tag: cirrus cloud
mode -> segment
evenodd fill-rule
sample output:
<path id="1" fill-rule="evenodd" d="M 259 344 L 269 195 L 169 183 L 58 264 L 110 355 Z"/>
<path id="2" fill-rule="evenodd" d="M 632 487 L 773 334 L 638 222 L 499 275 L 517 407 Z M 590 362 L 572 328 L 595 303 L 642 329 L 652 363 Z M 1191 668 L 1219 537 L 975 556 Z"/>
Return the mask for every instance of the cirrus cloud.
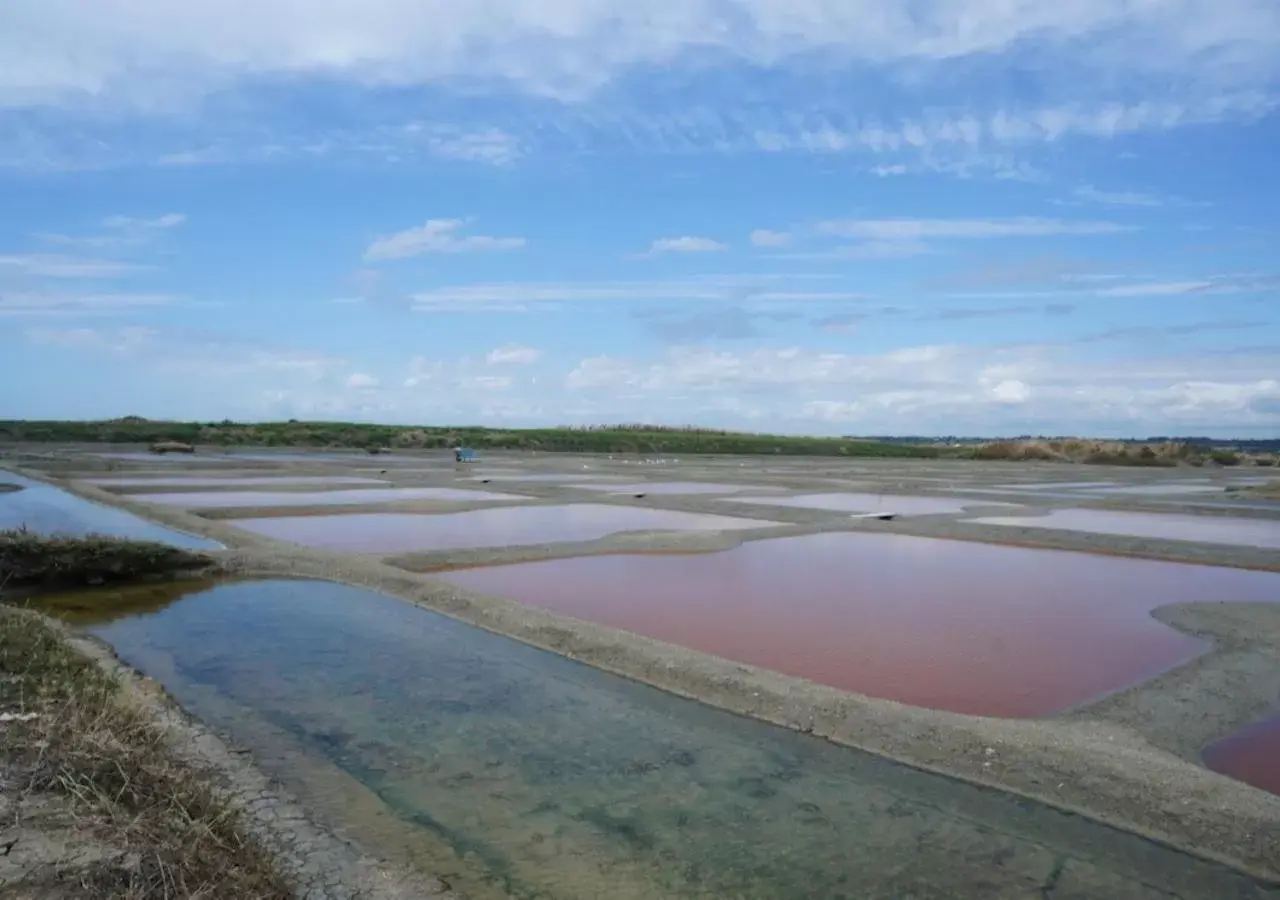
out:
<path id="1" fill-rule="evenodd" d="M 522 248 L 527 244 L 524 237 L 496 237 L 484 235 L 470 235 L 461 233 L 469 221 L 462 219 L 430 219 L 422 225 L 378 238 L 365 250 L 364 261 L 377 262 L 402 259 L 425 254 L 452 254 L 491 251 L 508 251 Z"/>
<path id="2" fill-rule="evenodd" d="M 720 252 L 728 249 L 728 245 L 712 238 L 695 236 L 680 236 L 654 239 L 645 255 L 655 255 L 671 253 L 685 253 L 692 254 L 697 253 Z"/>

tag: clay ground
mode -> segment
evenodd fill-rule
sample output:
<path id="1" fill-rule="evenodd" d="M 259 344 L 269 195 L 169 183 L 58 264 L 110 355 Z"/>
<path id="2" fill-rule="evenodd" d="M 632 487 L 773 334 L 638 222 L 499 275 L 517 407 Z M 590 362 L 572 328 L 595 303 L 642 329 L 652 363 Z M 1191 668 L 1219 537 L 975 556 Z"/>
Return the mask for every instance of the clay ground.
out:
<path id="1" fill-rule="evenodd" d="M 1020 516 L 1069 506 L 1253 518 L 1280 525 L 1280 503 L 1225 490 L 1271 474 L 1267 469 L 1148 469 L 1050 464 L 724 457 L 657 461 L 558 454 L 490 454 L 480 465 L 454 466 L 448 454 L 306 456 L 295 451 L 281 461 L 218 457 L 214 447 L 190 457 L 126 460 L 94 455 L 110 448 L 10 448 L 0 463 L 66 487 L 73 492 L 224 543 L 223 562 L 234 573 L 325 578 L 375 588 L 469 622 L 706 703 L 892 757 L 918 767 L 1011 791 L 1235 865 L 1267 880 L 1280 880 L 1280 799 L 1206 770 L 1198 757 L 1204 745 L 1276 710 L 1280 694 L 1280 606 L 1220 603 L 1165 608 L 1156 615 L 1171 626 L 1213 640 L 1213 649 L 1183 667 L 1057 718 L 1030 720 L 985 719 L 915 708 L 840 691 L 442 584 L 421 570 L 617 551 L 713 550 L 783 534 L 862 530 L 1097 552 L 1280 572 L 1280 550 L 1035 529 L 1000 528 L 964 522 L 965 517 L 1005 512 L 981 507 L 983 501 L 1025 504 Z M 364 476 L 398 487 L 471 487 L 527 495 L 533 503 L 593 502 L 726 515 L 752 515 L 787 524 L 744 532 L 622 534 L 587 543 L 413 553 L 390 557 L 325 552 L 258 537 L 226 524 L 224 519 L 283 514 L 278 507 L 191 511 L 147 503 L 146 490 L 94 487 L 83 478 L 194 473 L 223 476 Z M 895 494 L 967 497 L 976 505 L 964 513 L 909 517 L 889 522 L 851 520 L 845 512 L 725 504 L 705 495 L 612 496 L 547 482 L 473 481 L 509 473 L 604 475 L 626 482 L 670 480 L 729 482 L 801 492 L 854 491 L 884 495 L 887 510 Z M 1106 481 L 1126 486 L 1208 483 L 1214 492 L 1096 495 L 1069 488 L 1029 491 L 1003 486 Z M 412 501 L 339 507 L 288 507 L 287 515 L 388 511 L 441 512 L 475 508 L 475 504 Z"/>

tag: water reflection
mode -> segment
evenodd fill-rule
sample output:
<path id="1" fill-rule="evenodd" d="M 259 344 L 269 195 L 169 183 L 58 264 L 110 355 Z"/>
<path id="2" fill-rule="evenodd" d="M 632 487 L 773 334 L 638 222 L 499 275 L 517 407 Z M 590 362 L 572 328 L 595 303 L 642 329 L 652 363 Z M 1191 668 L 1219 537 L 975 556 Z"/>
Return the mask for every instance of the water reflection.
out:
<path id="1" fill-rule="evenodd" d="M 724 552 L 697 555 L 584 557 L 441 572 L 436 577 L 462 586 L 853 691 L 922 706 L 983 715 L 1028 716 L 1051 714 L 1145 679 L 1193 657 L 1208 645 L 1152 619 L 1151 610 L 1162 604 L 1215 601 L 1280 601 L 1280 574 L 895 535 L 845 533 L 754 541 Z"/>
<path id="2" fill-rule="evenodd" d="M 756 496 L 723 498 L 723 502 L 733 502 L 852 512 L 891 512 L 903 515 L 924 515 L 962 512 L 966 506 L 1011 506 L 1015 504 L 997 503 L 992 501 L 863 493 L 844 492 L 838 493 L 809 494 L 785 497 Z"/>
<path id="3" fill-rule="evenodd" d="M 1280 796 L 1280 713 L 1254 724 L 1207 747 L 1202 755 L 1208 768 Z"/>
<path id="4" fill-rule="evenodd" d="M 452 514 L 412 514 L 378 513 L 332 516 L 302 516 L 231 520 L 233 526 L 272 538 L 325 549 L 362 552 L 400 553 L 418 551 L 541 544 L 545 543 L 595 540 L 616 532 L 642 530 L 718 530 L 760 528 L 778 524 L 761 520 L 632 507 L 585 503 L 568 505 L 484 509 Z"/>
<path id="5" fill-rule="evenodd" d="M 761 488 L 751 485 L 704 482 L 643 482 L 624 484 L 573 484 L 576 489 L 616 493 L 666 495 L 687 495 L 729 493 L 748 490 L 760 490 Z"/>
<path id="6" fill-rule="evenodd" d="M 439 487 L 413 488 L 352 489 L 302 492 L 266 491 L 227 491 L 162 493 L 141 495 L 137 498 L 147 502 L 190 508 L 272 507 L 354 505 L 417 500 L 460 502 L 525 501 L 532 498 L 517 494 Z"/>
<path id="7" fill-rule="evenodd" d="M 337 485 L 356 484 L 372 485 L 388 483 L 375 478 L 352 476 L 291 476 L 283 475 L 269 476 L 222 477 L 212 476 L 98 477 L 80 479 L 88 483 L 101 486 L 130 488 L 135 487 L 239 487 L 317 484 Z"/>
<path id="8" fill-rule="evenodd" d="M 1052 510 L 1048 515 L 1033 517 L 989 517 L 970 520 L 976 524 L 1029 528 L 1057 529 L 1117 535 L 1280 549 L 1280 521 L 1219 516 L 1204 516 L 1083 509 Z"/>
<path id="9" fill-rule="evenodd" d="M 1190 900 L 1276 897 L 1237 873 L 1003 793 L 968 786 L 815 739 L 710 709 L 375 594 L 326 583 L 271 581 L 225 585 L 185 596 L 163 609 L 92 628 L 128 662 L 155 676 L 191 711 L 234 736 L 261 734 L 261 722 L 372 788 L 428 845 L 450 848 L 446 873 L 469 896 L 577 900 L 663 898 L 948 898 L 1037 897 L 1051 880 L 1062 897 L 1148 898 L 1161 889 Z M 264 766 L 290 756 L 258 744 Z M 345 823 L 359 836 L 360 821 Z"/>
<path id="10" fill-rule="evenodd" d="M 0 530 L 25 527 L 37 533 L 76 536 L 96 534 L 129 539 L 159 542 L 188 549 L 219 549 L 222 545 L 214 541 L 158 525 L 125 511 L 94 503 L 52 486 L 8 472 L 0 471 L 0 480 L 22 486 L 23 490 L 11 493 L 0 493 Z"/>

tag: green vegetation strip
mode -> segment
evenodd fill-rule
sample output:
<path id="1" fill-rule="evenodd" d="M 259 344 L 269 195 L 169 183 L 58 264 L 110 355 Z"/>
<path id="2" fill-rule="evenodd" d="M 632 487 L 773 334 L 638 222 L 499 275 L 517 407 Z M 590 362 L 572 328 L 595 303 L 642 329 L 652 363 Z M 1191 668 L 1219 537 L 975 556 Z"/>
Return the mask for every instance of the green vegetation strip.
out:
<path id="1" fill-rule="evenodd" d="M 938 458 L 944 450 L 936 446 L 861 439 L 784 436 L 644 425 L 592 428 L 494 429 L 475 426 L 443 427 L 399 426 L 325 422 L 235 423 L 166 422 L 131 418 L 96 422 L 45 421 L 0 421 L 0 441 L 77 443 L 144 444 L 156 447 L 156 452 L 182 452 L 180 446 L 388 449 L 443 449 L 462 445 L 478 449 L 534 450 L 548 452 L 679 454 L 768 454 L 863 457 Z"/>

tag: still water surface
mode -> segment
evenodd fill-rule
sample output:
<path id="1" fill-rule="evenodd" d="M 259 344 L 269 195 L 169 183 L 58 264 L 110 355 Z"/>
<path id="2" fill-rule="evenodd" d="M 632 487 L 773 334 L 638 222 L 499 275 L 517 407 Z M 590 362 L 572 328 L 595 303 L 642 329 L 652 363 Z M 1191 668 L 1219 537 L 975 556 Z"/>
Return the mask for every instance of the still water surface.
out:
<path id="1" fill-rule="evenodd" d="M 91 533 L 137 540 L 155 541 L 188 549 L 219 549 L 222 545 L 217 542 L 156 524 L 126 511 L 94 503 L 56 487 L 0 469 L 0 483 L 19 485 L 24 489 L 14 492 L 0 493 L 0 530 L 25 527 L 37 533 L 83 536 Z"/>
<path id="2" fill-rule="evenodd" d="M 1280 601 L 1280 574 L 898 535 L 834 533 L 748 542 L 728 551 L 689 555 L 625 555 L 572 558 L 441 572 L 434 576 L 454 584 L 848 690 L 916 705 L 982 715 L 1035 716 L 1055 713 L 1158 674 L 1199 654 L 1208 644 L 1156 621 L 1150 612 L 1159 605 L 1226 600 L 1241 602 Z"/>
<path id="3" fill-rule="evenodd" d="M 138 487 L 244 487 L 318 484 L 333 485 L 345 485 L 349 484 L 366 485 L 386 484 L 387 482 L 367 477 L 345 476 L 299 476 L 276 475 L 268 476 L 220 477 L 216 476 L 94 477 L 80 479 L 88 483 L 100 486 L 129 488 Z"/>
<path id="4" fill-rule="evenodd" d="M 1280 549 L 1280 521 L 1207 515 L 1202 516 L 1086 509 L 1051 510 L 1048 515 L 1033 517 L 988 517 L 969 520 L 975 524 L 1028 528 L 1059 529 L 1117 535 Z"/>
<path id="5" fill-rule="evenodd" d="M 865 493 L 835 493 L 809 494 L 784 497 L 756 496 L 724 498 L 723 502 L 732 502 L 852 512 L 890 512 L 902 515 L 922 515 L 960 513 L 968 506 L 1014 506 L 1012 504 L 981 500 Z"/>
<path id="6" fill-rule="evenodd" d="M 324 549 L 385 554 L 484 547 L 497 547 L 594 540 L 623 531 L 733 530 L 769 527 L 779 523 L 754 519 L 612 505 L 584 503 L 576 504 L 486 509 L 447 514 L 413 514 L 379 513 L 326 516 L 293 516 L 258 519 L 235 519 L 229 524 L 271 538 Z"/>
<path id="7" fill-rule="evenodd" d="M 108 595 L 131 610 L 121 619 L 82 613 L 79 622 L 113 645 L 124 660 L 158 679 L 189 710 L 254 750 L 261 765 L 307 799 L 307 783 L 298 783 L 296 748 L 370 787 L 414 837 L 407 852 L 477 900 L 505 896 L 543 900 L 648 900 L 652 898 L 757 898 L 842 900 L 1048 897 L 1122 900 L 1177 896 L 1186 900 L 1278 900 L 1280 894 L 1227 869 L 1011 795 L 962 784 L 812 738 L 708 708 L 371 592 L 320 582 L 260 581 L 201 588 L 180 585 L 123 592 L 64 598 L 62 607 L 100 608 Z M 380 817 L 335 821 L 359 838 L 365 828 L 386 828 Z"/>
<path id="8" fill-rule="evenodd" d="M 1210 745 L 1204 750 L 1203 759 L 1209 768 L 1280 796 L 1280 713 L 1254 724 Z"/>
<path id="9" fill-rule="evenodd" d="M 299 492 L 271 491 L 231 491 L 181 492 L 137 495 L 137 499 L 147 502 L 190 508 L 271 507 L 359 505 L 418 500 L 425 501 L 470 502 L 525 501 L 530 497 L 515 494 L 441 487 L 353 489 Z"/>

